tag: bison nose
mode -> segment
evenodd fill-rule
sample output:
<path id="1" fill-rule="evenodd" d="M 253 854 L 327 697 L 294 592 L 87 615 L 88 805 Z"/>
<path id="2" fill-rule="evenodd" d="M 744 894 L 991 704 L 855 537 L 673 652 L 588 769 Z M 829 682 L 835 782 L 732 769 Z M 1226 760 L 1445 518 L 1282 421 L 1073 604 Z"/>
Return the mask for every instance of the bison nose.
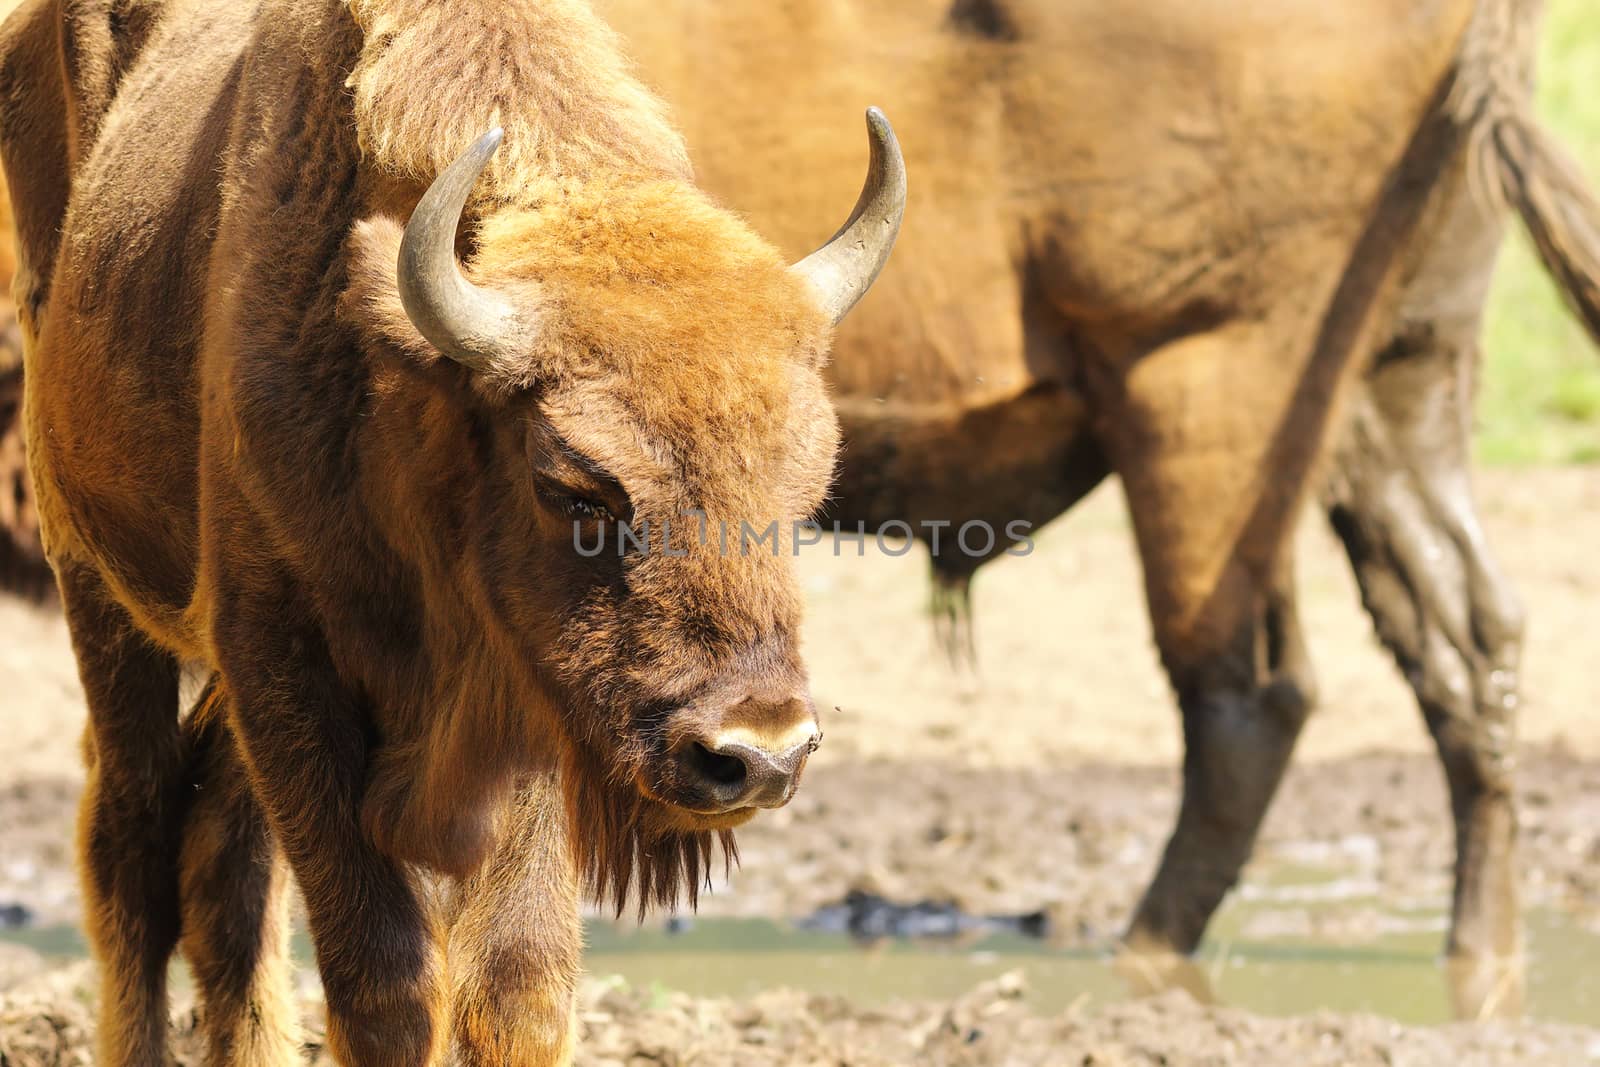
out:
<path id="1" fill-rule="evenodd" d="M 784 806 L 793 795 L 808 756 L 820 737 L 813 721 L 806 729 L 792 732 L 776 746 L 765 745 L 745 730 L 731 730 L 715 736 L 690 742 L 677 754 L 681 770 L 692 790 L 708 799 L 722 812 L 754 807 L 773 808 Z"/>

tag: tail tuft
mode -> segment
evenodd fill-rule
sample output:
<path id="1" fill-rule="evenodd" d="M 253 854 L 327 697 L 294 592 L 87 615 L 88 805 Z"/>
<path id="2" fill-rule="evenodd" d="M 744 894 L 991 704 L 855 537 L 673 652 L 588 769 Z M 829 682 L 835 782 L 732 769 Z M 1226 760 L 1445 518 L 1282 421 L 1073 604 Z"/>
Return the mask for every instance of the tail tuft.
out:
<path id="1" fill-rule="evenodd" d="M 939 567 L 939 561 L 935 558 L 931 573 L 932 582 L 929 611 L 934 627 L 936 641 L 951 667 L 959 672 L 974 672 L 978 669 L 971 595 L 972 571 L 953 571 Z"/>
<path id="2" fill-rule="evenodd" d="M 1538 121 L 1532 110 L 1532 91 L 1543 0 L 1480 0 L 1465 33 L 1446 112 L 1468 136 L 1469 172 L 1473 190 L 1486 209 L 1515 209 L 1526 227 L 1542 263 L 1593 340 L 1600 345 L 1600 206 L 1576 163 Z"/>
<path id="3" fill-rule="evenodd" d="M 1484 133 L 1484 149 L 1495 172 L 1498 186 L 1510 206 L 1517 210 L 1544 266 L 1557 283 L 1564 298 L 1596 344 L 1600 346 L 1600 205 L 1577 165 L 1567 152 L 1531 118 L 1519 114 L 1494 118 Z"/>

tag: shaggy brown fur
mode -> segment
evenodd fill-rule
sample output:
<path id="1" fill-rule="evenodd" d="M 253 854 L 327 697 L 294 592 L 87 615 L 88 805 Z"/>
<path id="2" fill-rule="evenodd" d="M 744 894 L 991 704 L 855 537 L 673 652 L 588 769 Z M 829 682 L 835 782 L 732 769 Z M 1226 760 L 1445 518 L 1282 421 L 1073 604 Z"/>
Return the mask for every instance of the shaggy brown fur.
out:
<path id="1" fill-rule="evenodd" d="M 210 1064 L 269 1065 L 299 1041 L 289 962 L 288 876 L 276 854 L 276 846 L 227 725 L 227 701 L 219 680 L 213 677 L 183 727 L 189 762 L 187 783 L 194 792 L 184 827 L 180 865 L 181 949 L 195 976 Z"/>
<path id="2" fill-rule="evenodd" d="M 823 500 L 839 437 L 820 377 L 831 328 L 808 283 L 749 228 L 697 191 L 662 106 L 628 74 L 606 29 L 582 3 L 381 0 L 29 0 L 0 34 L 0 142 L 17 203 L 30 454 L 49 557 L 57 572 L 91 708 L 82 848 L 91 937 L 105 970 L 99 1062 L 143 1065 L 162 1059 L 165 963 L 179 933 L 201 983 L 209 1043 L 218 1061 L 280 1065 L 296 1055 L 283 987 L 282 854 L 304 893 L 328 1002 L 330 1046 L 344 1063 L 415 1065 L 450 1051 L 459 1062 L 567 1062 L 580 879 L 616 901 L 669 904 L 705 877 L 714 846 L 753 810 L 710 801 L 695 750 L 734 730 L 751 751 L 800 752 L 816 729 L 796 646 L 801 600 L 785 557 L 723 552 L 686 534 L 685 509 L 731 525 L 803 519 Z M 470 277 L 515 307 L 524 342 L 472 372 L 424 342 L 401 307 L 395 267 L 404 221 L 439 170 L 490 124 L 505 126 L 508 144 L 478 187 L 461 243 Z M 620 520 L 675 532 L 669 553 L 577 555 Z M 176 698 L 180 662 L 213 675 L 198 711 L 180 727 Z M 428 870 L 455 881 L 442 910 Z"/>
<path id="3" fill-rule="evenodd" d="M 1182 706 L 1187 751 L 1183 810 L 1163 864 L 1129 931 L 1133 942 L 1188 951 L 1243 864 L 1315 692 L 1293 602 L 1289 528 L 1329 442 L 1338 441 L 1326 503 L 1348 547 L 1379 629 L 1417 690 L 1451 782 L 1460 854 L 1453 949 L 1488 959 L 1515 954 L 1516 930 L 1509 772 L 1520 614 L 1488 551 L 1473 508 L 1466 465 L 1478 322 L 1501 228 L 1491 202 L 1512 203 L 1590 329 L 1600 320 L 1600 209 L 1528 109 L 1537 0 L 1130 0 L 837 0 L 710 8 L 693 0 L 601 0 L 685 125 L 703 181 L 794 250 L 816 240 L 813 198 L 849 181 L 848 142 L 829 133 L 819 118 L 867 85 L 893 108 L 916 184 L 896 261 L 839 336 L 831 374 L 847 442 L 834 512 L 842 520 L 1049 521 L 1114 471 L 1121 476 L 1136 526 L 1154 634 Z M 948 552 L 934 561 L 944 588 L 961 592 L 981 561 Z M 796 135 L 783 141 L 760 136 L 776 121 Z"/>
<path id="4" fill-rule="evenodd" d="M 611 32 L 582 0 L 351 0 L 348 7 L 368 43 L 348 78 L 361 147 L 374 166 L 413 180 L 426 180 L 453 161 L 453 152 L 482 133 L 486 125 L 505 125 L 508 142 L 491 167 L 484 195 L 514 203 L 536 203 L 544 183 L 568 179 L 584 184 L 597 173 L 690 176 L 685 145 L 667 119 L 665 106 L 632 76 Z"/>
<path id="5" fill-rule="evenodd" d="M 445 908 L 451 931 L 447 951 L 452 982 L 451 999 L 452 1062 L 471 1067 L 569 1062 L 575 1031 L 572 1016 L 583 933 L 576 909 L 579 888 L 567 833 L 567 799 L 558 778 L 538 774 L 520 782 L 518 809 L 489 861 L 453 893 Z"/>

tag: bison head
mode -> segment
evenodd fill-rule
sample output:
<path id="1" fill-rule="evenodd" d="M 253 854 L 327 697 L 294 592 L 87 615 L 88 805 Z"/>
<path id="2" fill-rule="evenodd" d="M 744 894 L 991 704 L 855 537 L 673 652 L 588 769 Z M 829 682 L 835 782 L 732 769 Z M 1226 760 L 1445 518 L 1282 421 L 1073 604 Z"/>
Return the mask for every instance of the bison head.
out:
<path id="1" fill-rule="evenodd" d="M 904 168 L 889 124 L 875 110 L 867 116 L 873 153 L 866 187 L 847 223 L 826 246 L 791 267 L 743 223 L 683 180 L 664 178 L 555 182 L 511 208 L 485 202 L 476 227 L 457 235 L 463 208 L 500 138 L 490 133 L 438 177 L 404 227 L 371 220 L 358 227 L 351 263 L 354 312 L 404 372 L 454 383 L 418 406 L 417 478 L 434 493 L 401 519 L 419 556 L 459 559 L 441 568 L 499 661 L 514 665 L 517 704 L 529 736 L 555 742 L 592 881 L 621 905 L 632 884 L 644 901 L 670 902 L 680 884 L 698 885 L 713 841 L 760 809 L 786 804 L 820 735 L 797 647 L 801 602 L 791 559 L 795 528 L 821 504 L 831 479 L 840 437 L 821 374 L 832 327 L 866 291 L 887 258 L 904 207 Z M 433 448 L 467 451 L 472 475 L 428 459 Z"/>

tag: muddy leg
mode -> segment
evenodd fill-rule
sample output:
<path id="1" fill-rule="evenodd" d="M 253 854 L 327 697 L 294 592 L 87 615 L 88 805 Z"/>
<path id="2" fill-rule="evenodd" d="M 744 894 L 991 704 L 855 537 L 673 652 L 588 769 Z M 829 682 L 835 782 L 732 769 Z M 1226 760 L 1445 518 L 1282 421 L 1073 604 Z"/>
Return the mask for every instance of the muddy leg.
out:
<path id="1" fill-rule="evenodd" d="M 1329 515 L 1349 554 L 1367 607 L 1381 636 L 1414 689 L 1441 758 L 1451 797 L 1457 840 L 1456 885 L 1450 952 L 1457 956 L 1509 960 L 1521 953 L 1514 857 L 1516 822 L 1513 799 L 1514 734 L 1522 624 L 1519 601 L 1490 554 L 1472 499 L 1468 471 L 1472 343 L 1450 345 L 1430 336 L 1415 349 L 1398 352 L 1375 373 L 1358 405 L 1328 493 Z"/>
<path id="2" fill-rule="evenodd" d="M 1124 487 L 1138 540 L 1156 643 L 1180 704 L 1186 749 L 1180 814 L 1154 879 L 1138 907 L 1126 936 L 1128 948 L 1145 953 L 1188 953 L 1198 945 L 1211 915 L 1238 878 L 1315 697 L 1293 599 L 1290 540 L 1304 485 L 1317 458 L 1332 387 L 1272 354 L 1292 350 L 1293 325 L 1243 325 L 1179 340 L 1143 357 L 1104 394 L 1106 447 Z M 1197 405 L 1193 397 L 1203 394 L 1251 398 L 1249 402 Z"/>
<path id="3" fill-rule="evenodd" d="M 497 849 L 481 870 L 458 886 L 452 908 L 449 950 L 452 1002 L 453 1063 L 465 1067 L 563 1067 L 571 1062 L 574 1034 L 575 991 L 580 970 L 582 931 L 578 907 L 579 881 L 569 839 L 565 801 L 555 776 L 543 776 L 524 782 Z"/>
<path id="4" fill-rule="evenodd" d="M 226 722 L 226 701 L 213 679 L 184 728 L 191 752 L 194 798 L 185 826 L 181 856 L 182 950 L 193 971 L 200 998 L 200 1028 L 206 1042 L 206 1062 L 217 1067 L 279 1067 L 301 1061 L 294 1006 L 289 982 L 287 880 L 262 809 L 255 799 Z"/>
<path id="5" fill-rule="evenodd" d="M 171 656 L 149 644 L 91 570 L 69 563 L 61 567 L 60 588 L 89 709 L 85 751 L 90 771 L 80 810 L 78 838 L 88 937 L 101 968 L 97 1064 L 145 1067 L 165 1063 L 168 1018 L 166 972 L 179 930 L 176 854 L 183 817 L 183 760 L 178 725 L 178 666 Z"/>
<path id="6" fill-rule="evenodd" d="M 1242 625 L 1232 646 L 1192 663 L 1167 661 L 1182 713 L 1185 745 L 1184 783 L 1179 817 L 1157 873 L 1140 904 L 1127 935 L 1128 947 L 1141 953 L 1193 952 L 1210 918 L 1249 860 L 1262 819 L 1286 771 L 1297 737 L 1315 702 L 1315 683 L 1301 633 L 1292 584 L 1292 563 L 1286 559 L 1258 614 Z"/>
<path id="7" fill-rule="evenodd" d="M 413 873 L 376 849 L 359 821 L 365 775 L 371 756 L 363 708 L 340 681 L 319 631 L 287 582 L 281 587 L 250 587 L 248 594 L 222 596 L 214 638 L 229 699 L 230 723 L 240 744 L 254 792 L 303 892 L 326 998 L 328 1046 L 339 1062 L 350 1067 L 419 1067 L 433 1061 L 443 1000 L 433 911 Z M 258 566 L 249 576 L 264 585 L 266 576 Z"/>

